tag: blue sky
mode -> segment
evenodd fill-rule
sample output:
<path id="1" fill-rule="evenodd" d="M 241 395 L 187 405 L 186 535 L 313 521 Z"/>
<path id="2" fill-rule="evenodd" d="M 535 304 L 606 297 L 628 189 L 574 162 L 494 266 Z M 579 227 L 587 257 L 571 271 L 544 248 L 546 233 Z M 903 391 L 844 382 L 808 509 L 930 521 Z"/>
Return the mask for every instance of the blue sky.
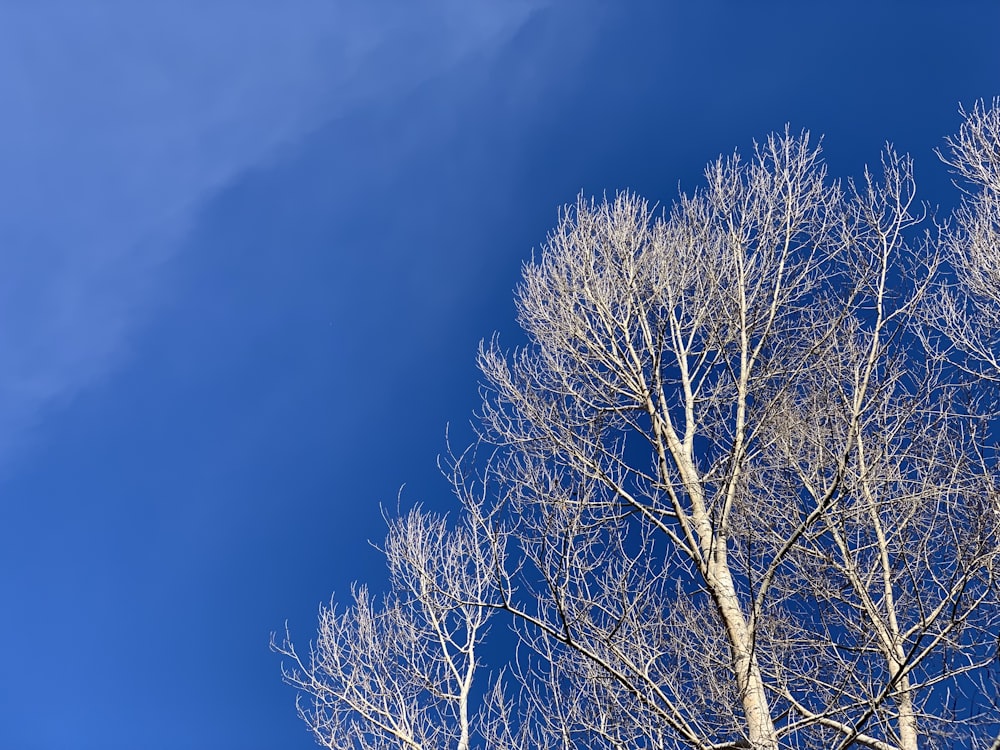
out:
<path id="1" fill-rule="evenodd" d="M 957 104 L 1000 94 L 999 7 L 995 2 L 806 3 L 378 0 L 0 2 L 0 588 L 0 747 L 26 750 L 312 747 L 266 643 L 287 618 L 299 640 L 309 639 L 318 605 L 357 579 L 381 580 L 381 561 L 368 542 L 384 535 L 380 507 L 419 501 L 447 509 L 447 488 L 434 466 L 449 424 L 460 443 L 477 400 L 475 345 L 496 330 L 516 342 L 512 293 L 521 265 L 575 195 L 631 188 L 662 204 L 697 183 L 705 162 L 788 124 L 822 134 L 831 172 L 857 175 L 887 139 L 915 155 L 922 198 L 946 206 L 955 199 L 932 149 L 958 125 Z"/>

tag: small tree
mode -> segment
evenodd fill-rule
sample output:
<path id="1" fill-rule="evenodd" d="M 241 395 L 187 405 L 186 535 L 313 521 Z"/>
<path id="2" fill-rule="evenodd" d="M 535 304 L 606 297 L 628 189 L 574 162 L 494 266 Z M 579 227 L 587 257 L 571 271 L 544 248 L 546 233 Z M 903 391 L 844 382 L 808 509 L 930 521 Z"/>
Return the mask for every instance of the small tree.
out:
<path id="1" fill-rule="evenodd" d="M 915 234 L 920 221 L 910 159 L 887 148 L 879 176 L 867 173 L 861 184 L 832 182 L 807 134 L 772 135 L 746 161 L 735 155 L 708 166 L 707 185 L 660 215 L 632 193 L 568 207 L 517 291 L 519 319 L 530 343 L 508 355 L 495 340 L 479 352 L 486 385 L 480 424 L 489 459 L 455 458 L 448 466 L 463 511 L 456 530 L 418 512 L 393 525 L 386 549 L 394 591 L 377 610 L 360 589 L 352 610 L 324 610 L 312 661 L 303 664 L 287 639 L 280 648 L 298 667 L 285 675 L 311 699 L 300 708 L 320 742 L 330 747 L 651 748 L 873 748 L 877 750 L 986 746 L 1000 719 L 989 677 L 1000 626 L 996 578 L 1000 540 L 1000 494 L 988 379 L 1000 373 L 998 280 L 1000 109 L 979 104 L 967 116 L 946 160 L 976 189 L 938 235 Z M 471 689 L 488 616 L 503 612 L 520 643 L 489 688 Z M 484 694 L 477 712 L 468 701 Z"/>
<path id="2" fill-rule="evenodd" d="M 388 747 L 469 749 L 473 731 L 470 701 L 479 659 L 477 651 L 493 608 L 489 606 L 491 551 L 473 525 L 449 530 L 445 519 L 414 510 L 402 519 L 391 521 L 384 551 L 390 570 L 392 593 L 376 605 L 364 586 L 353 589 L 353 604 L 340 612 L 333 603 L 321 610 L 318 640 L 307 658 L 300 657 L 287 634 L 282 643 L 272 640 L 272 648 L 291 659 L 292 667 L 282 670 L 287 681 L 311 698 L 298 704 L 299 712 L 321 744 L 334 750 L 349 748 L 375 750 Z"/>

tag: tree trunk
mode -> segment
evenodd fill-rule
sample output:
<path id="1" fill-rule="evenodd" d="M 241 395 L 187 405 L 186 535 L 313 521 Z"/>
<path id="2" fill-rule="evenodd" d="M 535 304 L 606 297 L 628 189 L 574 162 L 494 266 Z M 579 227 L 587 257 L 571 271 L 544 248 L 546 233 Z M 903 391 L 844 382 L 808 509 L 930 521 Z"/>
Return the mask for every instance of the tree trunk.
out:
<path id="1" fill-rule="evenodd" d="M 733 668 L 747 725 L 748 738 L 754 750 L 778 750 L 775 727 L 772 720 L 762 677 L 747 623 L 736 595 L 735 588 L 724 550 L 716 550 L 710 559 L 708 583 L 726 630 L 731 650 Z"/>

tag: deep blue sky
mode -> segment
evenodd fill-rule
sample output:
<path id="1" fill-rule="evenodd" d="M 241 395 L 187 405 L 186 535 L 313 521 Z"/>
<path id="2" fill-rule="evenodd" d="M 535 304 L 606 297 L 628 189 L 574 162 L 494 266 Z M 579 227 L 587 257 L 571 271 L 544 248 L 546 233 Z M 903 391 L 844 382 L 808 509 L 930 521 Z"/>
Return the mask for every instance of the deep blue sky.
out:
<path id="1" fill-rule="evenodd" d="M 302 643 L 312 635 L 318 604 L 358 579 L 382 580 L 381 560 L 367 543 L 384 535 L 380 506 L 421 501 L 445 509 L 450 499 L 434 465 L 449 422 L 460 443 L 477 400 L 476 344 L 497 329 L 515 343 L 512 292 L 520 267 L 576 194 L 632 188 L 661 203 L 697 184 L 705 162 L 786 124 L 820 133 L 834 174 L 858 174 L 887 138 L 915 155 L 921 195 L 934 204 L 955 200 L 932 149 L 958 125 L 957 104 L 1000 94 L 1000 4 L 990 1 L 867 3 L 608 2 L 524 0 L 170 0 L 0 0 L 0 748 L 15 750 L 262 750 L 312 747 L 266 643 L 286 619 Z"/>

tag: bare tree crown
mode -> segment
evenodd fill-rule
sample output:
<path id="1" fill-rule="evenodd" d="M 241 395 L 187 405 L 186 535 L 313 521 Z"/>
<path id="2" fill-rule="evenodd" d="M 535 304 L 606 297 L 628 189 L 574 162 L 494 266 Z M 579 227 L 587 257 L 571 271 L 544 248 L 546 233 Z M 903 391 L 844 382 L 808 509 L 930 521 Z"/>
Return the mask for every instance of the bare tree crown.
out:
<path id="1" fill-rule="evenodd" d="M 320 743 L 331 748 L 738 748 L 872 748 L 876 750 L 989 746 L 1000 726 L 994 670 L 1000 617 L 997 596 L 1000 502 L 993 386 L 1000 375 L 1000 101 L 970 109 L 944 157 L 967 193 L 951 222 L 926 232 L 909 158 L 887 147 L 878 170 L 842 184 L 830 179 L 809 133 L 780 132 L 761 142 L 747 159 L 736 154 L 708 165 L 705 186 L 661 212 L 630 192 L 602 201 L 582 198 L 562 212 L 538 259 L 526 265 L 517 294 L 519 321 L 530 343 L 510 353 L 496 339 L 480 347 L 479 364 L 485 378 L 480 448 L 446 464 L 462 511 L 454 523 L 417 510 L 392 524 L 385 549 L 393 590 L 379 603 L 360 587 L 350 607 L 322 609 L 318 640 L 303 659 L 287 637 L 274 647 L 292 659 L 285 677 L 301 691 L 300 712 Z M 517 652 L 486 671 L 481 657 L 490 622 L 513 628 Z"/>

